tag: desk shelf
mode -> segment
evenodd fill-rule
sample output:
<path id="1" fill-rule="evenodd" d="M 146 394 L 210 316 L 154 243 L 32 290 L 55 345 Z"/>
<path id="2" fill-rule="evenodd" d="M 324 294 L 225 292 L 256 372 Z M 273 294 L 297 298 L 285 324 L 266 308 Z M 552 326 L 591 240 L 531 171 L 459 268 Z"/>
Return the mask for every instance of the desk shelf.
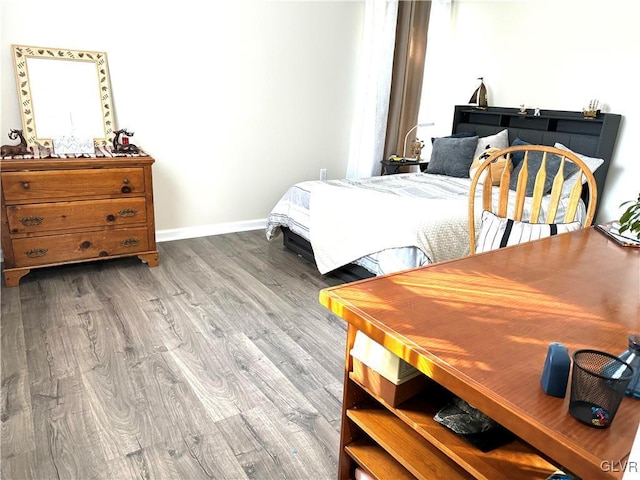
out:
<path id="1" fill-rule="evenodd" d="M 524 442 L 517 440 L 489 452 L 483 452 L 437 422 L 432 418 L 450 397 L 447 391 L 433 381 L 425 391 L 394 408 L 368 388 L 352 378 L 350 371 L 345 383 L 346 397 L 354 400 L 343 408 L 343 422 L 349 422 L 342 437 L 340 478 L 353 478 L 353 470 L 359 466 L 376 478 L 412 478 L 425 479 L 440 478 L 455 479 L 474 478 L 490 480 L 502 478 L 513 480 L 538 478 L 545 479 L 559 468 L 544 459 L 537 451 Z M 345 431 L 350 433 L 346 438 Z"/>
<path id="2" fill-rule="evenodd" d="M 398 466 L 404 466 L 416 479 L 427 480 L 435 478 L 446 478 L 451 480 L 462 479 L 469 479 L 473 477 L 460 468 L 448 457 L 439 450 L 431 448 L 429 444 L 423 440 L 419 433 L 387 409 L 379 408 L 369 408 L 365 409 L 352 409 L 347 411 L 347 417 L 366 433 L 385 452 L 397 462 Z M 376 474 L 379 469 L 380 465 L 371 465 L 366 468 Z M 383 470 L 388 471 L 390 461 L 385 461 Z M 410 444 L 412 448 L 407 448 Z"/>
<path id="3" fill-rule="evenodd" d="M 345 451 L 362 469 L 375 478 L 391 478 L 399 480 L 413 480 L 416 478 L 379 445 L 369 439 L 365 438 L 351 443 L 345 447 Z"/>

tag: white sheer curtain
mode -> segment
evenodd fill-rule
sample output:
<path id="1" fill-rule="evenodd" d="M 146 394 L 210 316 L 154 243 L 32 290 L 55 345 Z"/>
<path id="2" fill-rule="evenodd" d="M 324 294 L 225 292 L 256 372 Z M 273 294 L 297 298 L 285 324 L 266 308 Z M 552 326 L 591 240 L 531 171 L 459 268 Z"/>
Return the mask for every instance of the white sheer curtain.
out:
<path id="1" fill-rule="evenodd" d="M 374 176 L 380 173 L 380 161 L 383 155 L 386 128 L 389 106 L 398 4 L 398 0 L 367 0 L 365 6 L 365 14 L 361 46 L 356 105 L 351 137 L 351 143 L 346 178 L 357 178 Z"/>

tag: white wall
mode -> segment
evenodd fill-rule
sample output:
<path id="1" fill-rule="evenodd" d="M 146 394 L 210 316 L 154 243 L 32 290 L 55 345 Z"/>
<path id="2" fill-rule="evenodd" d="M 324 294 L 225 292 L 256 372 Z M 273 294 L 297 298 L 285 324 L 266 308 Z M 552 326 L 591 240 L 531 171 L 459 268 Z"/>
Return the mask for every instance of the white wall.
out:
<path id="1" fill-rule="evenodd" d="M 363 17 L 362 1 L 300 2 L 257 0 L 212 1 L 186 0 L 175 2 L 149 0 L 97 2 L 82 0 L 1 0 L 0 43 L 1 143 L 10 143 L 6 136 L 10 128 L 21 128 L 10 46 L 14 44 L 107 51 L 118 127 L 135 131 L 132 141 L 155 157 L 154 188 L 157 230 L 164 231 L 215 231 L 216 225 L 231 225 L 231 230 L 265 217 L 291 183 L 318 178 L 320 168 L 327 168 L 329 178 L 345 177 L 354 97 L 357 56 Z"/>
<path id="2" fill-rule="evenodd" d="M 357 55 L 364 11 L 363 1 L 280 1 L 258 0 L 165 2 L 148 0 L 100 2 L 77 0 L 0 0 L 0 143 L 9 143 L 6 132 L 21 125 L 9 45 L 20 44 L 104 51 L 108 53 L 118 126 L 135 131 L 133 141 L 154 156 L 156 219 L 161 239 L 196 232 L 207 234 L 259 224 L 285 190 L 296 181 L 318 178 L 320 168 L 328 168 L 329 179 L 345 176 L 354 99 Z M 640 7 L 632 0 L 539 0 L 499 1 L 461 0 L 453 3 L 452 37 L 436 46 L 447 65 L 426 80 L 426 118 L 438 123 L 427 135 L 449 133 L 453 105 L 467 102 L 479 76 L 485 76 L 491 105 L 513 107 L 524 104 L 545 109 L 580 110 L 591 98 L 599 98 L 607 110 L 624 116 L 598 220 L 614 218 L 622 201 L 635 198 L 639 192 L 640 166 L 631 133 L 640 129 L 640 99 L 635 91 L 640 32 L 636 24 Z"/>
<path id="3" fill-rule="evenodd" d="M 490 105 L 504 107 L 518 107 L 522 104 L 532 108 L 580 111 L 591 99 L 598 98 L 603 106 L 602 110 L 623 115 L 613 160 L 608 175 L 598 220 L 603 221 L 618 217 L 620 202 L 637 198 L 640 191 L 640 165 L 634 133 L 640 131 L 640 98 L 637 94 L 638 77 L 636 73 L 640 56 L 640 29 L 638 23 L 640 4 L 635 0 L 539 0 L 499 1 L 462 0 L 453 2 L 451 38 L 436 45 L 429 45 L 427 68 L 438 68 L 437 73 L 426 80 L 422 117 L 437 121 L 437 134 L 445 134 L 451 130 L 453 104 L 466 104 L 477 83 L 476 77 L 483 77 L 487 85 Z"/>

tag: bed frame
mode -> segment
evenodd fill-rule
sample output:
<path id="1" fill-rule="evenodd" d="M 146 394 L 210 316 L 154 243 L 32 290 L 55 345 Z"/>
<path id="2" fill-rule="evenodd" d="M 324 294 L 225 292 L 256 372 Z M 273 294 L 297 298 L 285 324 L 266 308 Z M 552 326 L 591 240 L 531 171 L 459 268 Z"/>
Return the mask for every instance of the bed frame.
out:
<path id="1" fill-rule="evenodd" d="M 600 158 L 605 161 L 594 173 L 598 194 L 595 215 L 597 216 L 600 200 L 604 191 L 606 177 L 609 169 L 622 116 L 617 114 L 600 113 L 594 118 L 585 118 L 582 112 L 542 110 L 537 117 L 530 109 L 526 115 L 514 108 L 489 107 L 485 110 L 480 110 L 467 106 L 456 106 L 454 112 L 453 133 L 474 131 L 481 137 L 494 134 L 506 128 L 509 132 L 509 145 L 517 137 L 529 143 L 553 146 L 557 141 L 576 152 L 592 157 Z M 587 192 L 583 192 L 583 199 L 588 198 Z"/>
<path id="2" fill-rule="evenodd" d="M 315 260 L 311 244 L 304 238 L 294 233 L 286 227 L 281 227 L 283 238 L 283 243 L 285 247 L 307 260 L 315 264 Z M 326 274 L 326 275 L 336 277 L 342 281 L 346 282 L 350 282 L 361 279 L 374 277 L 375 275 L 359 265 L 353 264 L 349 264 L 340 268 Z"/>
<path id="3" fill-rule="evenodd" d="M 531 109 L 525 115 L 515 108 L 489 107 L 484 110 L 465 105 L 455 106 L 452 133 L 474 132 L 481 137 L 495 134 L 507 128 L 509 132 L 509 145 L 517 137 L 526 142 L 552 146 L 558 141 L 575 152 L 592 157 L 600 158 L 605 161 L 594 174 L 598 191 L 598 198 L 595 213 L 597 215 L 613 153 L 621 120 L 621 114 L 600 113 L 594 118 L 585 118 L 582 112 L 550 110 L 541 110 L 537 116 Z M 312 247 L 308 241 L 283 227 L 284 246 L 306 259 L 315 263 Z M 357 265 L 351 264 L 329 273 L 347 282 L 375 276 L 370 272 Z M 583 192 L 585 202 L 589 192 Z"/>

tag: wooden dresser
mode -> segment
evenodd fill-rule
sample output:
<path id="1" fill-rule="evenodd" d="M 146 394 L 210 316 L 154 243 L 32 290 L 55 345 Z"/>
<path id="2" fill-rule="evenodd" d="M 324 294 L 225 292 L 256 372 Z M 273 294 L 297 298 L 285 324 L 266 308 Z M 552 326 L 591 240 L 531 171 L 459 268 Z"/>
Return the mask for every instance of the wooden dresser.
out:
<path id="1" fill-rule="evenodd" d="M 2 226 L 2 247 L 4 259 L 4 276 L 7 287 L 17 286 L 21 278 L 35 268 L 136 255 L 150 266 L 158 266 L 158 254 L 156 249 L 152 177 L 152 166 L 154 159 L 148 156 L 139 157 L 42 159 L 5 159 L 0 161 L 2 192 L 1 204 Z"/>

